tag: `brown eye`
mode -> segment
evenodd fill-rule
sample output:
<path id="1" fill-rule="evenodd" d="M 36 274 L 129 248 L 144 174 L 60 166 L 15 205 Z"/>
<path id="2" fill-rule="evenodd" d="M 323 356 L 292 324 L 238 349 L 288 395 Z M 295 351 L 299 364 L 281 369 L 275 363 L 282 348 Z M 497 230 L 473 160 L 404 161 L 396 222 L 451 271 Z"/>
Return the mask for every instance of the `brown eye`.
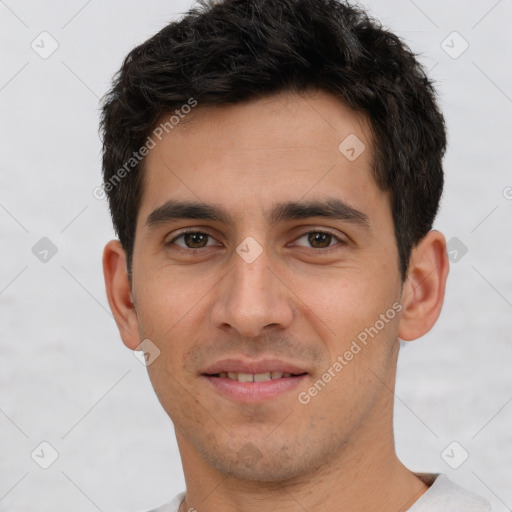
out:
<path id="1" fill-rule="evenodd" d="M 208 239 L 211 239 L 211 236 L 205 233 L 199 232 L 188 232 L 182 234 L 178 236 L 172 240 L 166 245 L 171 245 L 174 243 L 180 247 L 187 249 L 197 249 L 205 247 L 213 244 L 208 244 Z M 184 245 L 175 242 L 183 238 Z"/>
<path id="2" fill-rule="evenodd" d="M 329 246 L 332 239 L 332 235 L 325 233 L 309 233 L 308 236 L 308 242 L 314 246 L 312 247 L 320 248 L 324 248 Z"/>
<path id="3" fill-rule="evenodd" d="M 307 240 L 307 246 L 316 249 L 325 249 L 331 247 L 337 243 L 335 242 L 340 242 L 344 244 L 343 240 L 332 234 L 328 232 L 320 231 L 311 231 L 313 232 L 306 233 L 298 238 L 297 237 L 297 241 L 306 238 Z M 302 246 L 306 245 L 300 243 L 296 245 Z"/>

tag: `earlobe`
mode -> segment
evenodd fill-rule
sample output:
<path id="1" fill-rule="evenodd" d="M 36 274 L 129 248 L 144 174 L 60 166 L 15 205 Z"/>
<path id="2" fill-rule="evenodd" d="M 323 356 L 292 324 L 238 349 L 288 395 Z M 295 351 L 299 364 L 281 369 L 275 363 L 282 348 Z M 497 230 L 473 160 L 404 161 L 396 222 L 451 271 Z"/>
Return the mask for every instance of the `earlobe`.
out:
<path id="1" fill-rule="evenodd" d="M 435 324 L 440 314 L 443 304 L 446 284 L 449 268 L 449 262 L 446 247 L 445 237 L 438 231 L 432 230 L 413 248 L 410 260 L 408 276 L 403 288 L 402 297 L 403 308 L 398 329 L 398 336 L 401 340 L 408 341 L 416 339 L 427 333 Z"/>
<path id="2" fill-rule="evenodd" d="M 130 283 L 127 270 L 125 252 L 118 240 L 111 240 L 105 247 L 103 254 L 103 270 L 107 296 L 109 304 L 117 325 L 124 344 L 133 351 L 140 345 L 138 328 L 137 315 L 134 305 Z"/>

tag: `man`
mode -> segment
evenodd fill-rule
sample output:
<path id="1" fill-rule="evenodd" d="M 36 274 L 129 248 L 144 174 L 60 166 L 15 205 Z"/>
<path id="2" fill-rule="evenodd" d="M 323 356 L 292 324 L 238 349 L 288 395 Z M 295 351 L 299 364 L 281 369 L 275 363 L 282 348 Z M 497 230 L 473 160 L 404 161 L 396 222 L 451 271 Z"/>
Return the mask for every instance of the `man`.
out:
<path id="1" fill-rule="evenodd" d="M 444 235 L 432 228 L 443 186 L 442 160 L 446 143 L 444 121 L 436 103 L 434 89 L 409 48 L 356 7 L 333 0 L 226 0 L 201 4 L 179 21 L 171 23 L 128 55 L 102 108 L 104 186 L 119 239 L 106 244 L 103 261 L 108 299 L 125 346 L 145 352 L 150 379 L 161 404 L 173 421 L 187 486 L 186 491 L 157 511 L 390 511 L 473 512 L 491 510 L 484 500 L 458 487 L 444 475 L 413 473 L 398 460 L 393 441 L 393 396 L 399 340 L 411 341 L 430 331 L 441 311 L 449 266 Z"/>

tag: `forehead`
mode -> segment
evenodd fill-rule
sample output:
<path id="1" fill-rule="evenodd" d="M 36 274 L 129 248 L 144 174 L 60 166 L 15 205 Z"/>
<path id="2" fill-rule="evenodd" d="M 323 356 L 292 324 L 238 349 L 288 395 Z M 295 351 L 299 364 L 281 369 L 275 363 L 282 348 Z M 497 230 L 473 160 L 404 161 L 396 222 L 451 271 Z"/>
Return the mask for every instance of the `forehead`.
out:
<path id="1" fill-rule="evenodd" d="M 232 105 L 202 107 L 200 103 L 191 114 L 163 135 L 146 157 L 142 200 L 139 212 L 139 224 L 145 222 L 154 210 L 174 198 L 223 206 L 233 219 L 261 215 L 276 203 L 297 202 L 301 199 L 317 200 L 327 196 L 336 197 L 360 210 L 372 209 L 376 202 L 386 201 L 386 195 L 376 187 L 372 174 L 372 145 L 371 132 L 366 116 L 351 109 L 333 95 L 317 90 L 304 97 L 292 92 Z"/>

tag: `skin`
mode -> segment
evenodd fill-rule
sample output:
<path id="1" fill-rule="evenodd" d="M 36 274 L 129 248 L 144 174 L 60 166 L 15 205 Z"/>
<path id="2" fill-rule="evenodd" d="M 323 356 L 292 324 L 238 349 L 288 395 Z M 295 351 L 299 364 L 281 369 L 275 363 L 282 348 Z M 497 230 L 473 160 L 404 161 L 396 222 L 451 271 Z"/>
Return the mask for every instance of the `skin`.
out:
<path id="1" fill-rule="evenodd" d="M 313 90 L 308 97 L 288 93 L 231 106 L 198 108 L 194 116 L 167 134 L 147 156 L 143 192 L 136 230 L 132 283 L 128 278 L 124 251 L 117 240 L 107 243 L 103 260 L 108 299 L 125 345 L 134 351 L 147 338 L 161 351 L 147 369 L 158 398 L 174 424 L 187 486 L 187 497 L 179 510 L 230 511 L 377 510 L 397 512 L 408 509 L 429 487 L 401 463 L 395 454 L 392 418 L 396 366 L 400 340 L 414 340 L 430 330 L 440 314 L 449 266 L 444 235 L 431 230 L 412 251 L 407 281 L 401 282 L 389 195 L 378 188 L 371 174 L 372 140 L 367 119 L 328 93 Z M 259 404 L 241 404 L 218 394 L 200 375 L 205 366 L 223 358 L 239 356 L 248 359 L 280 358 L 302 367 L 309 373 L 300 388 Z M 350 221 L 318 217 L 269 223 L 264 215 L 276 202 L 325 200 L 334 196 L 368 216 L 368 227 Z M 231 222 L 185 219 L 147 225 L 148 215 L 171 199 L 199 201 L 224 207 L 232 217 Z M 307 404 L 299 403 L 297 393 L 308 390 L 351 345 L 359 333 L 374 324 L 394 303 L 403 307 Z M 367 149 L 352 162 L 337 147 L 350 134 L 356 134 Z M 256 240 L 263 252 L 250 264 L 235 249 L 249 236 Z M 201 239 L 176 239 L 185 227 L 211 236 Z M 306 235 L 320 231 L 334 235 L 323 242 L 311 241 Z"/>

